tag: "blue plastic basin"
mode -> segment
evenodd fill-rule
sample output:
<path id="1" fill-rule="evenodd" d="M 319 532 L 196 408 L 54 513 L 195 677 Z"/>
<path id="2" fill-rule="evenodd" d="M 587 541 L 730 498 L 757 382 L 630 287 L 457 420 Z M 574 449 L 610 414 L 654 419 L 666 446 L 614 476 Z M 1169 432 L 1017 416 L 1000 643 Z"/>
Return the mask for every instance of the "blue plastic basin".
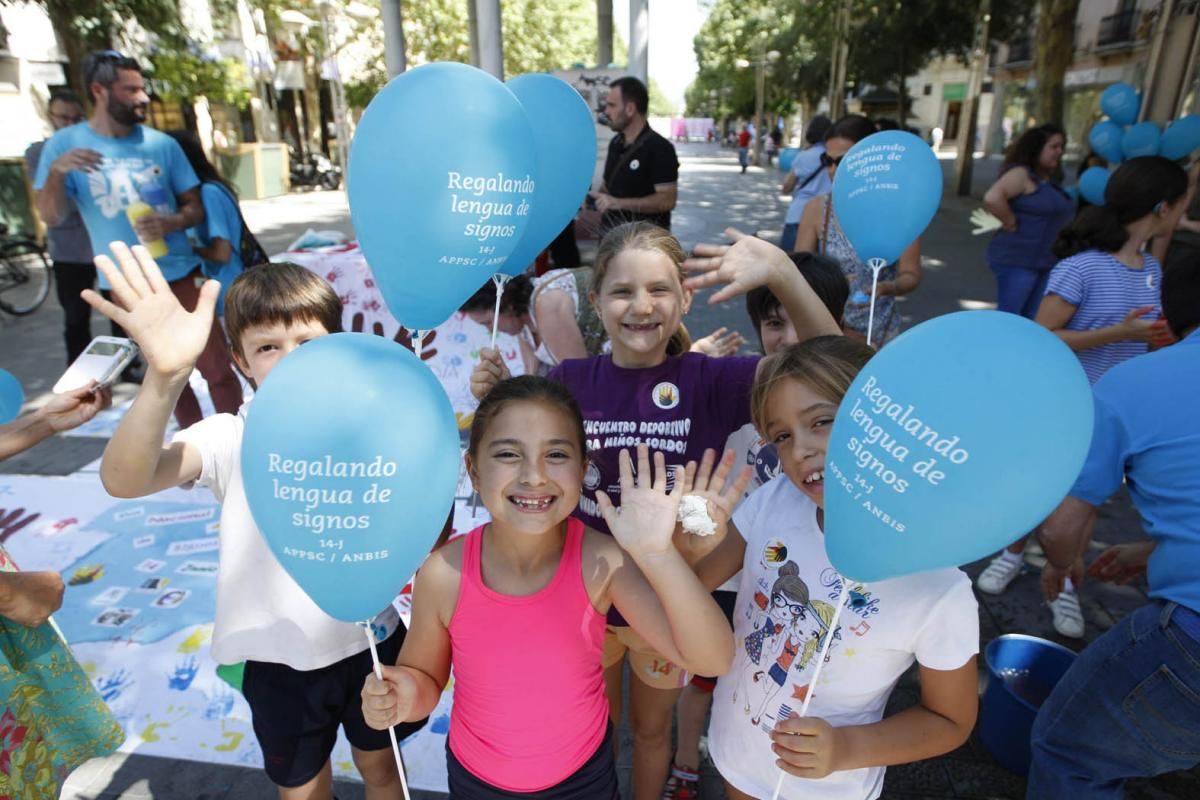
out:
<path id="1" fill-rule="evenodd" d="M 1030 740 L 1033 723 L 1039 708 L 1076 658 L 1075 652 L 1053 642 L 1027 635 L 1010 634 L 996 638 L 988 644 L 985 651 L 988 679 L 981 706 L 979 725 L 980 739 L 996 761 L 1008 770 L 1023 775 L 1028 774 L 1031 758 Z"/>

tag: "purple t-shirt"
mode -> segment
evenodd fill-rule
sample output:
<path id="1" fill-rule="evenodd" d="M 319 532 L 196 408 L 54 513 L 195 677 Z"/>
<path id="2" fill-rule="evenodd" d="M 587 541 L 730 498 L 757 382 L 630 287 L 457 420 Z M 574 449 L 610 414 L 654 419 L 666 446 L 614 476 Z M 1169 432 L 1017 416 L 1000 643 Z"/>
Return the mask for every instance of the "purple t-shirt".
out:
<path id="1" fill-rule="evenodd" d="M 605 491 L 615 505 L 620 503 L 618 458 L 623 447 L 633 451 L 639 443 L 646 443 L 651 451 L 663 451 L 667 465 L 684 465 L 689 461 L 699 462 L 706 448 L 713 448 L 720 455 L 730 434 L 750 422 L 750 398 L 758 357 L 712 358 L 695 352 L 669 358 L 654 368 L 627 369 L 615 366 L 610 355 L 564 361 L 550 372 L 549 377 L 564 384 L 573 394 L 582 409 L 590 461 L 583 483 L 583 493 L 575 515 L 597 531 L 609 532 L 594 500 L 597 489 Z"/>

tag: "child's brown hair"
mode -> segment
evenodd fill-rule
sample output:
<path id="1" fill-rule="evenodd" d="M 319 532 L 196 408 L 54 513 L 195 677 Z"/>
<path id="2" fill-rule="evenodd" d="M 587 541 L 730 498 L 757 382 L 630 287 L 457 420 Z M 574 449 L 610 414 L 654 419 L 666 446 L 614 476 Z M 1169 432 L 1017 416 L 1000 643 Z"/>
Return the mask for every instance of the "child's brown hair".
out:
<path id="1" fill-rule="evenodd" d="M 834 403 L 840 403 L 856 376 L 875 353 L 871 346 L 845 336 L 820 336 L 786 348 L 761 360 L 752 390 L 751 405 L 753 423 L 761 434 L 766 435 L 766 407 L 770 392 L 784 380 L 794 379 L 806 384 L 816 392 Z"/>
<path id="2" fill-rule="evenodd" d="M 242 350 L 242 338 L 248 328 L 261 325 L 282 324 L 286 326 L 309 321 L 320 323 L 330 334 L 342 332 L 342 303 L 330 284 L 322 278 L 309 270 L 289 262 L 272 262 L 244 270 L 230 285 L 225 298 L 225 325 L 233 352 L 242 360 L 246 357 Z"/>

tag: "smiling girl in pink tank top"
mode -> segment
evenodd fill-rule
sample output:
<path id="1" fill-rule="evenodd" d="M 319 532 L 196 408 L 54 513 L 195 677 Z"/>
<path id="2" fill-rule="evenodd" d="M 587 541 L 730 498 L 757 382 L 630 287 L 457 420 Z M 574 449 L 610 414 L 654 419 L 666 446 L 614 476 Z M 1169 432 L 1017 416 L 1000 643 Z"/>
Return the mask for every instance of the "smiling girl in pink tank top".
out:
<path id="1" fill-rule="evenodd" d="M 732 633 L 721 611 L 671 542 L 684 480 L 668 495 L 663 455 L 638 447 L 636 475 L 628 452 L 621 455 L 621 509 L 615 509 L 602 494 L 600 503 L 612 537 L 599 534 L 569 516 L 578 502 L 587 463 L 583 426 L 577 403 L 561 384 L 529 375 L 500 382 L 484 399 L 475 414 L 466 462 L 470 476 L 493 520 L 432 554 L 418 574 L 414 589 L 412 623 L 396 667 L 384 667 L 384 680 L 368 677 L 363 692 L 364 717 L 374 727 L 381 728 L 430 715 L 454 666 L 456 682 L 447 753 L 450 797 L 471 800 L 519 796 L 549 800 L 609 800 L 618 796 L 601 662 L 607 611 L 615 606 L 639 634 L 673 661 L 702 674 L 722 674 L 729 669 L 733 650 Z"/>

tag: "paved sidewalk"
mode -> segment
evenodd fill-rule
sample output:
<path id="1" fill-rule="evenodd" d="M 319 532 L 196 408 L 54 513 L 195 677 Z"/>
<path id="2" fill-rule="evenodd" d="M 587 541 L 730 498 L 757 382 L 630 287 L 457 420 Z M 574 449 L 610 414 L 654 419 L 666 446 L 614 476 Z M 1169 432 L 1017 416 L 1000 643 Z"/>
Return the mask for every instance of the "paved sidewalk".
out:
<path id="1" fill-rule="evenodd" d="M 778 236 L 787 202 L 776 193 L 783 176 L 778 170 L 753 168 L 741 175 L 733 151 L 710 145 L 681 145 L 680 203 L 674 214 L 675 231 L 687 248 L 701 241 L 719 241 L 726 225 Z M 274 797 L 274 791 L 261 771 L 193 762 L 172 761 L 133 754 L 92 762 L 73 776 L 63 797 L 72 800 L 155 798 L 159 800 L 207 800 Z M 946 196 L 924 241 L 925 279 L 917 292 L 901 300 L 906 327 L 942 313 L 990 306 L 994 300 L 994 284 L 982 256 L 986 240 L 971 236 L 967 217 L 979 201 Z M 974 736 L 964 747 L 944 757 L 889 770 L 883 796 L 889 798 L 1022 798 L 1023 780 L 995 765 Z M 17 319 L 0 316 L 0 366 L 13 372 L 25 383 L 30 400 L 37 404 L 62 371 L 61 312 L 53 298 L 35 316 Z M 308 228 L 352 231 L 343 192 L 313 192 L 242 204 L 247 219 L 269 252 L 278 252 Z M 1028 633 L 1058 641 L 1038 589 L 1037 568 L 1030 567 L 1002 597 L 980 596 L 982 629 L 985 641 L 1004 633 Z M 67 474 L 99 456 L 104 441 L 58 437 L 0 466 L 0 473 Z M 1089 583 L 1082 592 L 1089 641 L 1146 600 L 1143 586 L 1114 587 Z M 740 330 L 750 343 L 757 343 L 740 301 L 710 307 L 702 294 L 687 322 L 694 335 L 702 335 L 722 324 Z M 1139 799 L 1200 797 L 1200 777 L 1193 771 L 1132 786 L 1128 796 Z M 1096 536 L 1104 544 L 1136 539 L 1141 527 L 1126 498 L 1107 505 Z M 919 695 L 912 673 L 900 683 L 889 706 L 894 709 L 912 705 Z M 702 798 L 713 800 L 724 797 L 719 777 L 708 762 L 704 769 Z M 977 163 L 975 193 L 978 197 L 996 171 L 996 162 Z M 630 743 L 627 728 L 622 726 L 622 785 L 628 788 Z M 340 782 L 336 789 L 340 800 L 363 798 L 362 785 Z M 416 800 L 427 800 L 441 795 L 417 792 Z M 107 332 L 97 317 L 93 332 Z M 1085 643 L 1063 641 L 1077 650 Z M 967 568 L 974 576 L 983 563 Z M 954 162 L 942 161 L 948 175 Z"/>

